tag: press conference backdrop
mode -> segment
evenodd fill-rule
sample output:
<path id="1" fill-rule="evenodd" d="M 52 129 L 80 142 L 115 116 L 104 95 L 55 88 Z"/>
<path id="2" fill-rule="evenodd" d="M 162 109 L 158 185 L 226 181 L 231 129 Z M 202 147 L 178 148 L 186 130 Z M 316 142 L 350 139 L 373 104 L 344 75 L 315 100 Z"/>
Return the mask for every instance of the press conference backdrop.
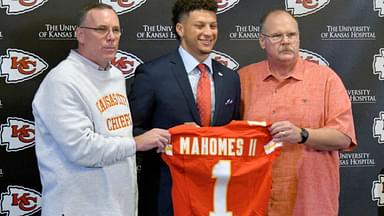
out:
<path id="1" fill-rule="evenodd" d="M 233 69 L 264 59 L 264 54 L 258 44 L 258 39 L 260 27 L 258 21 L 265 12 L 274 8 L 280 8 L 292 12 L 297 18 L 300 25 L 301 37 L 301 57 L 317 63 L 327 65 L 336 71 L 344 82 L 353 106 L 354 119 L 359 147 L 353 152 L 340 152 L 341 191 L 340 198 L 340 216 L 365 216 L 384 215 L 384 31 L 384 0 L 217 0 L 218 6 L 219 38 L 212 54 L 214 58 Z M 31 103 L 38 86 L 49 71 L 68 55 L 69 50 L 77 47 L 74 33 L 77 13 L 83 4 L 98 1 L 54 0 L 0 0 L 0 166 L 0 215 L 14 216 L 29 215 L 40 215 L 41 201 L 41 187 L 34 149 L 34 119 L 32 115 Z M 125 74 L 127 85 L 131 82 L 136 66 L 177 48 L 178 42 L 172 30 L 171 17 L 171 10 L 174 0 L 99 0 L 112 6 L 118 13 L 124 31 L 121 37 L 120 48 L 113 62 Z M 322 202 L 322 197 L 318 197 L 318 202 Z M 139 163 L 137 171 L 141 172 Z"/>

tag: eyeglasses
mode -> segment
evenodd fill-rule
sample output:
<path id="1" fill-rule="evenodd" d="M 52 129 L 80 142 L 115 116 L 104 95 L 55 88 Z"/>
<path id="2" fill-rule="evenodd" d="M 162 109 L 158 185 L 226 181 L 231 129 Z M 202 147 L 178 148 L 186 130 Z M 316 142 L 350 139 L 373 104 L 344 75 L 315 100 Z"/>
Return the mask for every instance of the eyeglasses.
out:
<path id="1" fill-rule="evenodd" d="M 97 27 L 93 27 L 79 26 L 79 28 L 94 30 L 97 33 L 103 36 L 105 36 L 110 32 L 110 28 L 109 28 L 105 26 Z M 120 36 L 122 32 L 122 29 L 118 27 L 112 27 L 111 29 L 113 34 L 117 36 Z"/>
<path id="2" fill-rule="evenodd" d="M 261 35 L 262 35 L 269 38 L 271 42 L 276 43 L 281 42 L 283 39 L 285 35 L 290 41 L 296 41 L 298 37 L 299 34 L 296 32 L 288 32 L 290 33 L 286 33 L 284 34 L 282 33 L 269 35 L 264 33 L 261 33 Z"/>

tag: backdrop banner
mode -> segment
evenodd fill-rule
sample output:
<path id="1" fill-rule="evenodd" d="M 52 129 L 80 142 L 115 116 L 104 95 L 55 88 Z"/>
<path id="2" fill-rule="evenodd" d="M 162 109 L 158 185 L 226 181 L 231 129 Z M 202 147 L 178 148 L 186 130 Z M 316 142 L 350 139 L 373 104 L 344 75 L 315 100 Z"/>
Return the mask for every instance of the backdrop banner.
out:
<path id="1" fill-rule="evenodd" d="M 260 18 L 268 10 L 278 8 L 292 12 L 298 20 L 300 27 L 301 56 L 305 59 L 331 67 L 342 79 L 346 87 L 352 103 L 357 138 L 359 146 L 354 152 L 340 152 L 340 172 L 341 182 L 340 205 L 340 216 L 384 215 L 384 15 L 384 0 L 376 0 L 216 0 L 218 6 L 219 38 L 211 56 L 228 67 L 236 70 L 248 64 L 263 60 L 265 56 L 258 43 Z M 70 50 L 77 47 L 75 33 L 77 13 L 84 4 L 98 1 L 82 0 L 51 1 L 45 0 L 0 0 L 0 215 L 12 216 L 33 215 L 40 215 L 41 203 L 41 186 L 35 153 L 34 122 L 31 105 L 33 97 L 41 82 L 48 72 L 67 56 Z M 118 13 L 123 31 L 119 50 L 113 62 L 125 75 L 127 86 L 131 83 L 136 67 L 142 63 L 176 49 L 178 45 L 171 21 L 171 10 L 174 0 L 101 0 L 99 1 L 111 5 Z M 138 157 L 138 173 L 140 178 L 140 157 Z"/>

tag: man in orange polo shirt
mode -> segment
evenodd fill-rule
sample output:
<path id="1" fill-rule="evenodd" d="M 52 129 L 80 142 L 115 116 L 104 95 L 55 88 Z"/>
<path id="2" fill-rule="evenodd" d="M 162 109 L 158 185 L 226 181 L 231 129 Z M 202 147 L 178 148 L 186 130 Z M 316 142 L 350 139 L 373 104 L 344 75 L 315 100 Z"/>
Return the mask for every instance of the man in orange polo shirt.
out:
<path id="1" fill-rule="evenodd" d="M 270 131 L 275 141 L 284 143 L 283 152 L 274 162 L 272 177 L 273 181 L 268 213 L 269 216 L 338 216 L 339 199 L 339 150 L 350 150 L 357 145 L 355 134 L 350 100 L 342 81 L 332 69 L 301 59 L 299 55 L 299 34 L 298 23 L 292 15 L 283 10 L 274 10 L 267 13 L 261 20 L 261 33 L 259 39 L 260 47 L 265 50 L 267 59 L 257 63 L 246 66 L 239 71 L 241 81 L 242 105 L 242 119 L 273 122 Z"/>

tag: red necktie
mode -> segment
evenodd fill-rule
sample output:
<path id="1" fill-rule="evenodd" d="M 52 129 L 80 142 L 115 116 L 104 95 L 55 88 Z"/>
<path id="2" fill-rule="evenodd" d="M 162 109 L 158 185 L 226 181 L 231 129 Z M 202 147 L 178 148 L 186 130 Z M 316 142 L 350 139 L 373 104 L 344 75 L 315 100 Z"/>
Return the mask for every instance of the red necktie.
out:
<path id="1" fill-rule="evenodd" d="M 198 83 L 197 88 L 196 100 L 197 104 L 197 108 L 199 112 L 201 122 L 201 126 L 208 126 L 210 125 L 211 113 L 211 93 L 210 82 L 209 78 L 208 73 L 204 64 L 199 64 L 198 67 L 201 73 Z"/>

